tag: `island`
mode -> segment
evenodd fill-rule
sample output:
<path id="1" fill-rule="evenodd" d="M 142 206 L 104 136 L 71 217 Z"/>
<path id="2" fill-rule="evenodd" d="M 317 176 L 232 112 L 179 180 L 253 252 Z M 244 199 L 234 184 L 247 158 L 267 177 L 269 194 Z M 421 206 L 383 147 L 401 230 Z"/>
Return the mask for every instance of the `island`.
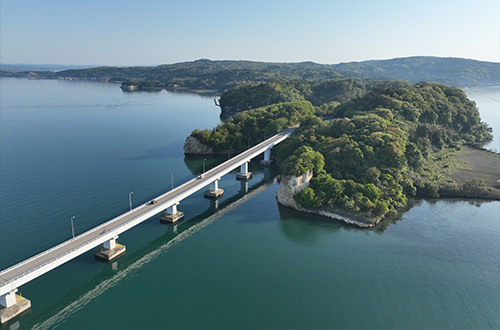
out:
<path id="1" fill-rule="evenodd" d="M 299 127 L 291 137 L 272 150 L 282 173 L 277 199 L 280 204 L 302 211 L 322 215 L 361 227 L 373 227 L 386 217 L 399 213 L 413 196 L 500 199 L 500 155 L 481 149 L 482 145 L 491 139 L 491 128 L 482 122 L 475 104 L 458 88 L 441 84 L 424 82 L 413 84 L 395 81 L 380 81 L 338 80 L 333 82 L 315 83 L 301 81 L 271 82 L 236 87 L 221 94 L 220 107 L 230 107 L 230 117 L 214 129 L 196 130 L 186 139 L 185 154 L 226 152 L 230 148 L 236 153 L 288 127 L 300 123 Z M 476 166 L 489 169 L 474 173 Z M 194 143 L 200 151 L 193 150 Z"/>
<path id="2" fill-rule="evenodd" d="M 413 84 L 422 81 L 435 82 L 460 87 L 483 85 L 500 85 L 500 63 L 496 63 L 459 58 L 446 58 L 426 56 L 334 64 L 321 64 L 312 62 L 286 63 L 246 61 L 213 61 L 205 58 L 193 61 L 153 66 L 122 67 L 104 66 L 91 68 L 69 69 L 58 67 L 51 69 L 56 71 L 42 71 L 45 66 L 23 66 L 3 65 L 0 69 L 0 77 L 26 77 L 32 79 L 44 79 L 93 80 L 119 83 L 124 91 L 155 91 L 163 89 L 178 91 L 219 94 L 231 88 L 248 84 L 256 84 L 275 80 L 282 81 L 305 81 L 319 83 L 348 78 L 368 80 L 406 80 Z"/>

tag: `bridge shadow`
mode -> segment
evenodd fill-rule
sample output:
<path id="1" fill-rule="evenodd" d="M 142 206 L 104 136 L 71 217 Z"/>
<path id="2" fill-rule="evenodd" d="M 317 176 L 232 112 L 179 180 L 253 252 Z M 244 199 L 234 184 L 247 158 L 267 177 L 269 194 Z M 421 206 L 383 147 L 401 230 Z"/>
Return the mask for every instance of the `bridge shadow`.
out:
<path id="1" fill-rule="evenodd" d="M 259 181 L 249 186 L 242 181 L 242 189 L 236 194 L 220 202 L 210 199 L 208 208 L 203 212 L 193 217 L 176 224 L 161 224 L 157 218 L 158 226 L 167 226 L 167 231 L 142 247 L 111 262 L 103 263 L 101 271 L 63 296 L 55 302 L 41 309 L 32 309 L 18 318 L 18 322 L 23 325 L 30 324 L 29 328 L 55 328 L 59 324 L 113 287 L 119 284 L 121 280 L 127 278 L 152 261 L 167 252 L 171 248 L 210 224 L 219 218 L 268 188 L 277 182 L 275 171 L 268 171 L 271 176 L 265 176 Z M 0 329 L 7 329 L 4 324 Z"/>

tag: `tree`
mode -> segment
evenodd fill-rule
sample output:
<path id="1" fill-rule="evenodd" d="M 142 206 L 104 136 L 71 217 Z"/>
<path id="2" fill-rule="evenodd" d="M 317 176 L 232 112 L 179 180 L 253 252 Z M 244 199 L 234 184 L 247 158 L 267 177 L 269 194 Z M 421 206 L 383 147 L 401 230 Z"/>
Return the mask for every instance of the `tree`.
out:
<path id="1" fill-rule="evenodd" d="M 317 202 L 315 194 L 313 189 L 309 187 L 304 189 L 300 191 L 294 196 L 294 200 L 301 206 L 305 208 L 312 209 L 316 208 L 317 206 Z"/>

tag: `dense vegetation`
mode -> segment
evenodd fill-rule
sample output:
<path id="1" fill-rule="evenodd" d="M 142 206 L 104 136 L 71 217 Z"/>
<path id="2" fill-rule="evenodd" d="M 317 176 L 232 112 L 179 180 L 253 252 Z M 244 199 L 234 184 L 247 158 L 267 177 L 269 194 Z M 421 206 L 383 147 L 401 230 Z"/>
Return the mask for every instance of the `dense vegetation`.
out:
<path id="1" fill-rule="evenodd" d="M 373 83 L 369 89 L 359 81 L 337 81 L 327 84 L 313 84 L 305 82 L 277 82 L 248 86 L 246 90 L 262 96 L 258 102 L 278 102 L 292 99 L 292 102 L 282 102 L 241 112 L 212 130 L 194 131 L 192 135 L 215 150 L 243 149 L 300 121 L 301 126 L 291 137 L 276 147 L 276 154 L 284 174 L 299 176 L 311 170 L 314 174 L 309 187 L 300 191 L 294 198 L 301 207 L 313 209 L 321 208 L 343 215 L 349 215 L 363 221 L 372 222 L 406 205 L 408 197 L 416 194 L 435 197 L 440 193 L 451 194 L 485 191 L 484 184 L 477 180 L 468 182 L 462 186 L 447 182 L 443 186 L 429 178 L 423 167 L 427 157 L 439 150 L 456 149 L 465 144 L 478 146 L 491 138 L 491 130 L 481 121 L 475 104 L 458 88 L 434 83 L 420 83 L 409 86 L 400 82 L 401 87 L 379 87 L 385 83 Z M 317 92 L 329 90 L 323 86 L 339 85 L 342 92 L 364 94 L 360 97 L 350 96 L 351 100 L 329 107 L 333 102 L 326 96 L 337 97 L 343 93 Z M 326 122 L 316 116 L 326 107 L 336 119 Z M 225 95 L 243 95 L 244 87 L 232 90 Z M 315 94 L 318 99 L 326 104 L 314 107 Z"/>
<path id="2" fill-rule="evenodd" d="M 303 118 L 314 114 L 314 109 L 310 102 L 304 101 L 295 101 L 297 102 L 280 103 L 240 113 L 232 117 L 223 124 L 218 125 L 215 129 L 195 130 L 191 135 L 204 144 L 210 147 L 216 152 L 225 151 L 230 148 L 235 151 L 239 151 L 261 142 L 266 138 L 284 130 L 285 129 L 298 123 Z"/>
<path id="3" fill-rule="evenodd" d="M 245 84 L 269 81 L 274 79 L 285 80 L 310 80 L 318 82 L 341 78 L 341 74 L 337 73 L 331 66 L 316 64 L 311 62 L 295 63 L 274 63 L 243 61 L 214 61 L 204 59 L 196 61 L 150 67 L 104 67 L 76 70 L 69 70 L 54 72 L 32 71 L 17 72 L 11 71 L 0 71 L 1 76 L 27 76 L 31 78 L 70 79 L 90 79 L 123 82 L 130 84 L 138 84 L 146 81 L 158 81 L 165 88 L 194 90 L 199 89 L 207 89 L 221 92 L 226 89 Z M 155 88 L 159 86 L 155 82 Z"/>
<path id="4" fill-rule="evenodd" d="M 320 83 L 308 81 L 274 81 L 257 84 L 253 84 L 241 86 L 231 89 L 223 93 L 219 99 L 223 117 L 227 117 L 241 111 L 260 107 L 281 102 L 288 102 L 302 100 L 310 101 L 314 106 L 321 107 L 317 109 L 317 114 L 323 116 L 331 115 L 335 106 L 339 104 L 363 95 L 368 91 L 376 87 L 395 87 L 402 88 L 411 86 L 410 83 L 402 81 L 364 81 L 357 79 L 341 79 L 339 80 L 332 80 Z"/>
<path id="5" fill-rule="evenodd" d="M 301 175 L 310 170 L 315 174 L 310 186 L 296 195 L 296 201 L 305 208 L 325 208 L 334 210 L 339 213 L 351 212 L 369 221 L 373 221 L 390 212 L 395 212 L 406 204 L 408 196 L 418 194 L 434 197 L 439 195 L 440 186 L 424 178 L 420 171 L 426 156 L 435 151 L 447 148 L 458 148 L 463 144 L 478 145 L 491 138 L 491 130 L 481 121 L 474 103 L 470 101 L 462 91 L 454 87 L 431 83 L 421 83 L 409 88 L 384 88 L 372 90 L 364 96 L 345 103 L 335 108 L 336 119 L 327 123 L 313 117 L 306 118 L 293 136 L 278 146 L 278 156 L 285 174 Z M 481 182 L 468 182 L 478 188 Z M 450 190 L 450 185 L 441 188 Z"/>
<path id="6" fill-rule="evenodd" d="M 14 71 L 10 66 L 3 66 L 0 72 L 0 76 L 23 77 L 46 79 L 86 79 L 136 83 L 151 81 L 158 81 L 163 88 L 198 90 L 196 89 L 206 89 L 220 92 L 236 86 L 279 80 L 289 81 L 296 80 L 304 80 L 319 83 L 349 77 L 355 77 L 371 80 L 391 80 L 396 79 L 407 80 L 413 83 L 421 81 L 430 81 L 450 84 L 456 86 L 466 86 L 490 84 L 500 84 L 500 63 L 483 62 L 465 59 L 426 57 L 413 57 L 388 60 L 345 63 L 334 65 L 318 64 L 310 62 L 294 63 L 274 63 L 243 61 L 213 61 L 204 59 L 191 62 L 187 62 L 151 67 L 101 67 L 75 70 L 51 71 L 38 71 L 41 67 L 23 71 Z M 155 83 L 155 88 L 159 86 Z"/>

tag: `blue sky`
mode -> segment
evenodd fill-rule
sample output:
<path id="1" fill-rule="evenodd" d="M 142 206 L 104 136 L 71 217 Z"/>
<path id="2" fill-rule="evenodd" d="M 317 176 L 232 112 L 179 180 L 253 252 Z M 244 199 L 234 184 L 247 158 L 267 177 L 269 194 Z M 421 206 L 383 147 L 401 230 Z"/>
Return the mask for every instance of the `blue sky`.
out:
<path id="1" fill-rule="evenodd" d="M 173 63 L 206 58 L 214 60 L 249 60 L 273 62 L 294 62 L 311 61 L 324 64 L 423 55 L 428 56 L 459 57 L 496 62 L 500 62 L 500 0 L 423 0 L 417 1 L 395 0 L 322 0 L 245 1 L 205 0 L 139 0 L 98 0 L 0 0 L 0 62 L 7 63 L 93 65 L 152 65 Z"/>

